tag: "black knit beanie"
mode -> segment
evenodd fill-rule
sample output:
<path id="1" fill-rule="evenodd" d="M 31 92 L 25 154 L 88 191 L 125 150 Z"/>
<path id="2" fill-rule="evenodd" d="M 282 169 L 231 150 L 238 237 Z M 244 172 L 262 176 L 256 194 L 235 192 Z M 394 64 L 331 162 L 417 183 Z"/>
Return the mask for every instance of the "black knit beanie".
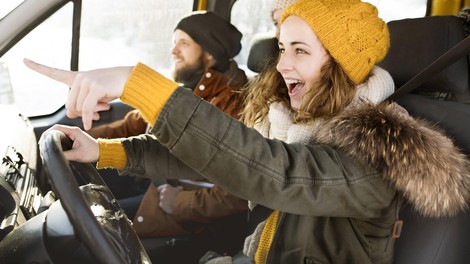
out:
<path id="1" fill-rule="evenodd" d="M 175 29 L 180 29 L 186 33 L 206 51 L 212 55 L 217 62 L 213 68 L 221 72 L 228 70 L 230 59 L 236 56 L 241 50 L 241 42 L 242 35 L 240 31 L 228 21 L 212 12 L 200 11 L 196 11 L 185 17 L 178 23 Z"/>

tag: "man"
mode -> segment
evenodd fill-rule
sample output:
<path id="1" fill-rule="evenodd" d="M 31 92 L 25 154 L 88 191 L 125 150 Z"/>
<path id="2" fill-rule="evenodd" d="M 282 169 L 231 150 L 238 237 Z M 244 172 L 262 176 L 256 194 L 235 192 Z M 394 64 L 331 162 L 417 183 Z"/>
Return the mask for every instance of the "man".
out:
<path id="1" fill-rule="evenodd" d="M 236 62 L 231 59 L 238 54 L 241 48 L 240 42 L 242 35 L 232 24 L 211 12 L 195 12 L 180 21 L 175 28 L 173 41 L 174 45 L 171 51 L 174 62 L 173 79 L 184 86 L 193 90 L 195 94 L 210 102 L 236 119 L 240 107 L 237 90 L 247 82 L 246 74 L 239 69 Z M 121 204 L 130 218 L 134 218 L 134 228 L 140 237 L 154 237 L 214 233 L 214 225 L 217 231 L 240 233 L 242 240 L 244 232 L 238 229 L 240 215 L 247 210 L 247 201 L 226 192 L 219 187 L 206 182 L 187 182 L 183 183 L 177 182 L 175 187 L 169 184 L 162 184 L 158 186 L 152 183 L 144 196 L 137 213 L 135 201 L 140 202 L 142 196 L 133 197 L 119 200 Z M 110 124 L 97 127 L 89 131 L 90 135 L 96 138 L 118 138 L 146 133 L 147 125 L 140 113 L 135 110 L 128 113 L 124 119 Z M 233 239 L 232 244 L 239 245 L 240 241 Z M 114 179 L 106 179 L 112 187 Z M 124 184 L 123 188 L 131 188 Z M 229 237 L 226 232 L 224 237 Z M 234 215 L 238 216 L 232 219 Z"/>
<path id="2" fill-rule="evenodd" d="M 228 114 L 236 118 L 238 113 L 239 107 L 234 91 L 246 84 L 247 78 L 245 74 L 232 59 L 238 54 L 241 48 L 240 40 L 242 35 L 233 25 L 211 12 L 194 12 L 189 16 L 182 19 L 177 25 L 174 32 L 174 46 L 171 51 L 174 61 L 173 77 L 175 81 L 181 83 L 184 87 L 191 88 L 195 94 L 211 102 Z M 114 138 L 144 133 L 148 125 L 137 110 L 133 110 L 126 115 L 123 120 L 94 128 L 87 132 L 94 137 L 103 137 Z"/>

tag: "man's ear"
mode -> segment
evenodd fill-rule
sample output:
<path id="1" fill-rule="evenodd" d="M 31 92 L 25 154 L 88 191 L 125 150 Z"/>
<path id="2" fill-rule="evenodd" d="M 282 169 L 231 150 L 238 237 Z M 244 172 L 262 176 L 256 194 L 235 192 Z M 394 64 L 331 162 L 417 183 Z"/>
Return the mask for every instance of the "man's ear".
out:
<path id="1" fill-rule="evenodd" d="M 215 61 L 214 55 L 213 57 L 210 53 L 206 52 L 205 53 L 205 57 L 204 55 L 205 59 L 207 68 L 211 68 L 212 67 L 216 64 L 216 59 Z"/>

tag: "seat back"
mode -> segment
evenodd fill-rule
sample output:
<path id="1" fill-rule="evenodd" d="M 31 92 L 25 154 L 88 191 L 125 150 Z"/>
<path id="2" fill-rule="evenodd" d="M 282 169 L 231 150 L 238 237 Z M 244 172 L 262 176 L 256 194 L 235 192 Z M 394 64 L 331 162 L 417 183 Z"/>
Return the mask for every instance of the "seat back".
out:
<path id="1" fill-rule="evenodd" d="M 470 263 L 470 252 L 469 248 L 470 238 L 470 212 L 463 212 L 455 217 L 437 219 L 425 218 L 417 214 L 410 206 L 406 206 L 400 213 L 400 219 L 404 220 L 403 230 L 401 236 L 396 240 L 394 262 L 396 264 L 439 264 L 443 263 L 450 264 L 459 264 Z"/>
<path id="2" fill-rule="evenodd" d="M 252 72 L 259 73 L 265 69 L 274 62 L 277 58 L 277 54 L 279 53 L 278 42 L 276 38 L 270 34 L 264 33 L 257 33 L 251 41 L 250 46 L 249 54 L 247 62 L 247 66 Z"/>
<path id="3" fill-rule="evenodd" d="M 402 96 L 397 102 L 409 111 L 411 115 L 428 120 L 444 130 L 466 154 L 470 154 L 470 121 L 470 105 L 465 103 L 470 102 L 469 75 L 469 58 L 466 55 L 409 94 Z M 405 83 L 453 46 L 465 38 L 460 18 L 440 16 L 401 20 L 389 22 L 391 47 L 387 56 L 379 65 L 391 74 L 397 89 Z M 467 247 L 470 243 L 470 211 L 462 212 L 454 217 L 444 218 L 426 218 L 416 212 L 411 206 L 406 205 L 400 213 L 400 219 L 404 221 L 401 236 L 395 240 L 395 249 L 394 264 L 470 263 L 470 251 Z"/>
<path id="4" fill-rule="evenodd" d="M 388 54 L 379 65 L 390 73 L 394 80 L 396 88 L 400 87 L 439 57 L 447 51 L 465 38 L 462 23 L 460 18 L 453 16 L 437 16 L 435 17 L 429 17 L 392 21 L 388 23 L 391 45 Z M 462 57 L 462 58 L 436 75 L 431 79 L 413 91 L 415 93 L 450 99 L 460 102 L 470 103 L 469 75 L 469 66 L 468 57 Z"/>

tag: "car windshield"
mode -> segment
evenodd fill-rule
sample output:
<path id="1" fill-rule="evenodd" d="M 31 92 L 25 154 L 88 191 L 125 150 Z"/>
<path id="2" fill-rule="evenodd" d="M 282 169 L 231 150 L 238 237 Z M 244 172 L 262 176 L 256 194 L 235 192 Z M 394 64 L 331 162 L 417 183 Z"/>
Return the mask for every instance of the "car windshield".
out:
<path id="1" fill-rule="evenodd" d="M 140 60 L 165 74 L 169 72 L 171 58 L 170 53 L 173 29 L 179 19 L 190 12 L 193 6 L 193 0 L 164 1 L 144 0 L 135 1 L 131 0 L 102 0 L 98 1 L 83 1 L 80 40 L 79 69 L 83 70 L 120 65 L 134 65 Z M 0 59 L 0 78 L 1 82 L 0 103 L 15 104 L 24 115 L 31 117 L 50 114 L 58 110 L 64 104 L 68 91 L 64 86 L 29 70 L 23 64 L 21 60 L 25 57 L 54 67 L 66 69 L 70 68 L 72 32 L 72 22 L 73 6 L 70 2 L 36 28 L 17 44 Z M 0 1 L 0 8 L 3 17 L 23 1 Z"/>

